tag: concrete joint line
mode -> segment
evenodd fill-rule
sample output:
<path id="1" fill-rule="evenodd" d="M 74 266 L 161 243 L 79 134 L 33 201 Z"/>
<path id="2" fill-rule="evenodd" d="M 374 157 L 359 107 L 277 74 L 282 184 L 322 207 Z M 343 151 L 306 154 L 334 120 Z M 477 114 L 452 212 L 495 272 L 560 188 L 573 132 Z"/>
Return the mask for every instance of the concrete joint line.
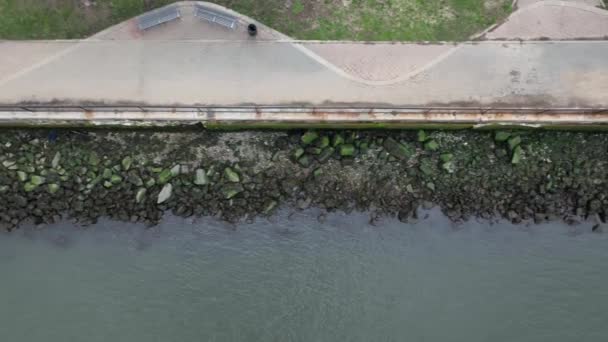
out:
<path id="1" fill-rule="evenodd" d="M 399 77 L 391 80 L 381 81 L 370 81 L 357 77 L 346 72 L 304 46 L 300 43 L 292 43 L 293 48 L 294 47 L 307 56 L 321 65 L 340 76 L 354 82 L 370 86 L 387 86 L 401 83 L 429 69 L 447 58 L 462 47 L 462 45 L 458 45 L 443 53 L 432 60 L 423 66 L 418 68 Z"/>

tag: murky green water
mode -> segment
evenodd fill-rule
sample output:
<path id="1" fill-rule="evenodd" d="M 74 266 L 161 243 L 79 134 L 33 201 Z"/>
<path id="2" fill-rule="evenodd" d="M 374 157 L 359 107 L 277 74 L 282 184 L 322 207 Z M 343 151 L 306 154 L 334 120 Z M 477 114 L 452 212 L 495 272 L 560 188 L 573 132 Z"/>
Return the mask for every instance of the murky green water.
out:
<path id="1" fill-rule="evenodd" d="M 525 227 L 471 222 L 458 228 L 436 215 L 414 226 L 386 220 L 381 226 L 369 226 L 365 215 L 334 215 L 320 225 L 311 213 L 235 227 L 209 220 L 192 221 L 170 218 L 161 226 L 147 231 L 138 226 L 127 227 L 107 222 L 85 231 L 64 224 L 38 231 L 27 229 L 0 235 L 0 341 L 313 341 L 608 341 L 608 234 L 591 234 L 589 224 L 573 228 L 551 225 Z"/>

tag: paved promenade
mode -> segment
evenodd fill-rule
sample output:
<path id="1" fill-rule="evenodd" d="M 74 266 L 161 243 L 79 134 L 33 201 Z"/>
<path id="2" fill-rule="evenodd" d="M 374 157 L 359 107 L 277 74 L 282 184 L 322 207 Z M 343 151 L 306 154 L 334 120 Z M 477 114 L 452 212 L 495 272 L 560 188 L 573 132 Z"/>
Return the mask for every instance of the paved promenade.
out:
<path id="1" fill-rule="evenodd" d="M 214 105 L 231 105 L 248 104 L 273 105 L 294 103 L 316 105 L 327 103 L 357 104 L 368 103 L 394 105 L 472 104 L 477 105 L 507 104 L 520 106 L 608 106 L 608 41 L 538 42 L 484 42 L 455 45 L 433 46 L 437 55 L 424 61 L 415 58 L 415 45 L 390 44 L 360 45 L 360 49 L 382 49 L 393 53 L 389 60 L 395 61 L 413 59 L 419 64 L 411 68 L 396 65 L 405 72 L 378 72 L 387 79 L 362 75 L 364 68 L 352 70 L 314 53 L 319 44 L 284 42 L 233 41 L 95 41 L 70 42 L 0 42 L 0 103 L 38 102 L 91 102 L 112 104 L 125 103 L 175 105 L 209 104 Z M 325 48 L 352 49 L 352 45 L 332 44 Z M 384 66 L 395 70 L 393 64 Z"/>

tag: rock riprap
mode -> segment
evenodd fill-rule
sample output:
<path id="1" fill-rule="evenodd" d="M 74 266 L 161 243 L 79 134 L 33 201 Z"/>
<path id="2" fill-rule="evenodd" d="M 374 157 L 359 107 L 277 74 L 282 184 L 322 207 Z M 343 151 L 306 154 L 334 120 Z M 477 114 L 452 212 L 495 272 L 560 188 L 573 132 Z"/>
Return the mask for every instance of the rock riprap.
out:
<path id="1" fill-rule="evenodd" d="M 58 130 L 57 139 L 48 140 L 45 130 L 4 130 L 0 138 L 0 228 L 11 230 L 27 222 L 40 224 L 69 219 L 88 225 L 102 217 L 154 225 L 168 212 L 180 216 L 214 216 L 232 222 L 270 215 L 281 206 L 292 211 L 319 208 L 325 211 L 369 211 L 372 222 L 389 215 L 405 221 L 416 220 L 416 209 L 420 206 L 438 205 L 454 222 L 473 218 L 503 218 L 516 222 L 562 219 L 569 223 L 576 223 L 590 216 L 605 220 L 608 209 L 608 135 L 599 133 L 542 132 L 505 130 L 496 132 L 458 131 L 344 131 L 319 130 L 278 132 L 217 132 L 192 129 L 181 131 L 88 131 Z"/>

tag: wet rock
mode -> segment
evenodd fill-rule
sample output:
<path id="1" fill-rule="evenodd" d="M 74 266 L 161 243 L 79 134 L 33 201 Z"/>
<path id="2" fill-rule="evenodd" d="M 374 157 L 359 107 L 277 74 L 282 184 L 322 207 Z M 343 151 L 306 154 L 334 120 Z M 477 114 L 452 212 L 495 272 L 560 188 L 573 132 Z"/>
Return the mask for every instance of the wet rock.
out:
<path id="1" fill-rule="evenodd" d="M 532 216 L 534 217 L 534 221 L 537 225 L 538 224 L 545 222 L 547 219 L 547 215 L 544 213 L 536 213 Z"/>
<path id="2" fill-rule="evenodd" d="M 507 213 L 507 218 L 514 223 L 517 223 L 521 221 L 520 216 L 517 212 L 513 210 L 509 210 Z"/>
<path id="3" fill-rule="evenodd" d="M 400 143 L 391 138 L 388 138 L 384 140 L 383 146 L 389 154 L 400 160 L 409 160 L 415 153 L 415 148 L 408 144 L 406 145 Z"/>
<path id="4" fill-rule="evenodd" d="M 228 182 L 236 183 L 240 182 L 240 177 L 238 173 L 231 168 L 230 167 L 226 167 L 224 170 L 224 176 Z"/>
<path id="5" fill-rule="evenodd" d="M 264 206 L 263 213 L 267 215 L 274 211 L 278 204 L 278 202 L 274 200 L 269 200 L 265 202 Z"/>
<path id="6" fill-rule="evenodd" d="M 163 187 L 160 192 L 157 199 L 157 204 L 159 204 L 163 203 L 169 199 L 172 195 L 173 189 L 172 183 L 168 183 L 163 186 Z"/>
<path id="7" fill-rule="evenodd" d="M 121 183 L 123 179 L 121 176 L 117 175 L 112 175 L 110 179 L 110 182 L 115 185 Z"/>
<path id="8" fill-rule="evenodd" d="M 429 201 L 423 201 L 422 204 L 422 208 L 426 210 L 429 210 L 433 208 L 434 206 L 433 202 Z"/>
<path id="9" fill-rule="evenodd" d="M 310 207 L 312 200 L 311 198 L 306 198 L 304 199 L 298 199 L 297 203 L 296 204 L 298 209 L 304 210 Z"/>
<path id="10" fill-rule="evenodd" d="M 403 223 L 408 223 L 408 222 L 410 215 L 410 211 L 404 210 L 400 210 L 398 213 L 398 220 Z"/>

